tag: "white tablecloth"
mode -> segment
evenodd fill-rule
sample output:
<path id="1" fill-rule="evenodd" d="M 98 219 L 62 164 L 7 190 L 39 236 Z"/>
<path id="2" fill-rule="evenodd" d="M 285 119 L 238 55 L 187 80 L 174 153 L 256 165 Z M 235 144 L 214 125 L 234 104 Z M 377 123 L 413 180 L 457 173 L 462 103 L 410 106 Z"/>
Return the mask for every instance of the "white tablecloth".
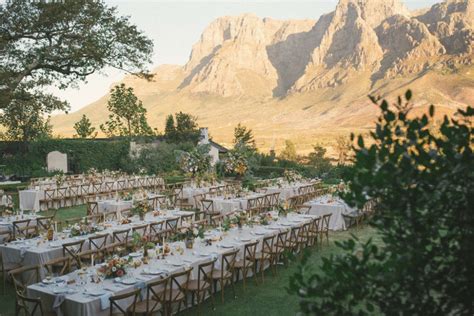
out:
<path id="1" fill-rule="evenodd" d="M 342 214 L 348 214 L 354 211 L 343 201 L 339 198 L 326 195 L 308 202 L 304 204 L 312 207 L 309 211 L 309 214 L 314 215 L 320 216 L 328 214 L 332 214 L 329 225 L 329 230 L 345 230 L 346 228 L 345 222 Z"/>
<path id="2" fill-rule="evenodd" d="M 110 223 L 111 226 L 103 231 L 83 236 L 62 238 L 53 242 L 45 241 L 40 237 L 17 242 L 11 242 L 5 245 L 0 245 L 0 250 L 2 254 L 5 264 L 10 265 L 20 264 L 24 266 L 29 265 L 34 265 L 43 264 L 53 259 L 62 257 L 62 244 L 82 239 L 86 240 L 90 237 L 99 234 L 111 234 L 115 231 L 130 228 L 137 225 L 163 220 L 174 217 L 187 215 L 193 212 L 185 211 L 173 210 L 175 211 L 162 211 L 162 215 L 158 216 L 153 216 L 152 212 L 146 214 L 144 221 L 140 221 L 135 215 L 132 224 L 120 225 L 115 222 Z M 87 250 L 88 242 L 85 241 L 83 250 Z"/>
<path id="3" fill-rule="evenodd" d="M 44 198 L 44 191 L 42 190 L 30 189 L 26 190 L 23 190 L 19 191 L 19 198 L 20 210 L 29 210 L 36 211 L 34 212 L 40 211 L 40 200 Z"/>
<path id="4" fill-rule="evenodd" d="M 129 200 L 130 201 L 120 200 L 119 201 L 113 200 L 103 200 L 97 202 L 98 206 L 98 212 L 101 213 L 114 212 L 121 211 L 123 210 L 132 208 L 133 204 L 133 201 Z"/>
<path id="5" fill-rule="evenodd" d="M 104 307 L 108 306 L 108 297 L 130 291 L 135 288 L 145 288 L 147 283 L 158 280 L 162 276 L 143 274 L 144 269 L 156 269 L 169 274 L 182 271 L 185 266 L 193 267 L 192 279 L 196 277 L 196 271 L 199 264 L 209 261 L 212 257 L 217 258 L 215 267 L 219 269 L 222 254 L 235 249 L 240 249 L 239 258 L 243 255 L 244 245 L 250 241 L 261 240 L 267 236 L 275 235 L 282 230 L 287 230 L 291 227 L 301 225 L 311 220 L 309 217 L 291 215 L 269 226 L 245 227 L 241 230 L 235 229 L 223 234 L 214 230 L 215 235 L 222 235 L 223 240 L 206 247 L 201 240 L 196 240 L 194 249 L 186 249 L 182 241 L 170 245 L 173 250 L 179 245 L 184 251 L 183 255 L 178 255 L 175 250 L 173 256 L 168 256 L 165 260 L 157 259 L 151 259 L 148 265 L 143 265 L 137 268 L 128 268 L 127 277 L 133 277 L 138 281 L 133 286 L 115 282 L 111 279 L 106 279 L 100 284 L 91 284 L 90 277 L 81 278 L 75 271 L 64 278 L 76 280 L 75 284 L 69 286 L 73 293 L 65 295 L 60 308 L 63 315 L 74 316 L 108 316 L 110 311 L 106 308 L 102 308 L 101 300 L 105 302 Z M 40 297 L 47 313 L 52 311 L 52 306 L 57 294 L 53 294 L 53 290 L 59 288 L 55 285 L 34 284 L 28 287 L 28 295 L 35 297 Z M 85 288 L 106 289 L 101 297 L 95 297 L 84 292 Z M 93 274 L 96 268 L 89 268 L 88 273 Z M 258 245 L 257 251 L 261 249 L 261 241 Z M 125 302 L 124 305 L 131 303 Z"/>

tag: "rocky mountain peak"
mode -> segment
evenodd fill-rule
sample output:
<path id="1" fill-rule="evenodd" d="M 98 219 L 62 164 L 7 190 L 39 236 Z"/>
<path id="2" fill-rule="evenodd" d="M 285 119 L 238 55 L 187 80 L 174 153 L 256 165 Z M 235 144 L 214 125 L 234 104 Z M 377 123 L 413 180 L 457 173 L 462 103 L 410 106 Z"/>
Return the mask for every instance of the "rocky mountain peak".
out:
<path id="1" fill-rule="evenodd" d="M 375 28 L 377 26 L 383 21 L 388 18 L 395 15 L 401 15 L 410 16 L 410 13 L 403 3 L 399 0 L 340 0 L 336 8 L 336 16 L 339 11 L 341 15 L 347 15 L 348 11 L 356 7 L 360 16 L 371 28 Z"/>

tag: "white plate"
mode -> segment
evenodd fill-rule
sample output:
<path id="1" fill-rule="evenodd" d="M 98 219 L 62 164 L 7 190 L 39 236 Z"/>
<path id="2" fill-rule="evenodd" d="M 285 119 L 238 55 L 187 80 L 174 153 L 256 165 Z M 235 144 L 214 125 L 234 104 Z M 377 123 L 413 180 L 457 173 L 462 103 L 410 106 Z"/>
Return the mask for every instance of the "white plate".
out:
<path id="1" fill-rule="evenodd" d="M 210 256 L 212 254 L 208 253 L 200 253 L 199 256 L 204 257 Z"/>
<path id="2" fill-rule="evenodd" d="M 54 294 L 63 294 L 68 292 L 70 290 L 66 287 L 57 287 L 59 288 L 55 288 L 53 291 Z"/>
<path id="3" fill-rule="evenodd" d="M 88 294 L 94 296 L 101 296 L 107 293 L 105 292 L 107 291 L 100 289 L 90 289 L 89 291 L 88 289 Z"/>
<path id="4" fill-rule="evenodd" d="M 265 235 L 266 233 L 267 232 L 258 231 L 260 232 L 255 232 L 256 235 Z"/>
<path id="5" fill-rule="evenodd" d="M 290 223 L 281 223 L 282 226 L 292 226 L 292 224 Z"/>
<path id="6" fill-rule="evenodd" d="M 241 238 L 240 240 L 244 242 L 247 242 L 253 240 L 250 238 Z"/>
<path id="7" fill-rule="evenodd" d="M 52 279 L 43 279 L 42 282 L 44 284 L 52 284 L 56 282 Z"/>
<path id="8" fill-rule="evenodd" d="M 220 246 L 223 248 L 232 248 L 235 246 L 228 244 L 221 244 Z"/>
<path id="9" fill-rule="evenodd" d="M 130 253 L 129 256 L 132 257 L 138 257 L 142 256 L 142 253 L 138 252 L 133 252 L 135 253 Z"/>
<path id="10" fill-rule="evenodd" d="M 154 269 L 150 269 L 146 268 L 142 271 L 146 274 L 154 275 L 158 275 L 162 273 L 160 270 Z"/>
<path id="11" fill-rule="evenodd" d="M 121 282 L 126 285 L 131 285 L 137 283 L 137 280 L 133 278 L 126 278 L 128 279 L 123 279 Z"/>

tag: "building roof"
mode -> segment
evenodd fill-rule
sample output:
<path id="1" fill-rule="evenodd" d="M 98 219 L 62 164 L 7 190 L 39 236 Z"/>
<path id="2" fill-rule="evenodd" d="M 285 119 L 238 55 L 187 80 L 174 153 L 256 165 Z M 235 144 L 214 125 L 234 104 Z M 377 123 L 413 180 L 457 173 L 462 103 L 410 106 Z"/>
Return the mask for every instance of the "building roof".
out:
<path id="1" fill-rule="evenodd" d="M 212 140 L 209 140 L 209 144 L 212 146 L 213 146 L 218 149 L 219 153 L 227 153 L 229 150 L 221 145 L 217 143 Z"/>

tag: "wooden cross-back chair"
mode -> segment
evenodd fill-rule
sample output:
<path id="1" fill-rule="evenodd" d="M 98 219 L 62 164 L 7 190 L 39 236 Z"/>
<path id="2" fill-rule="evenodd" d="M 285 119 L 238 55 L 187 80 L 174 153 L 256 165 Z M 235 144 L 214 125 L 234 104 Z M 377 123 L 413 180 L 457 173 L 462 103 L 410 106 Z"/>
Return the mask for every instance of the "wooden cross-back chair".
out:
<path id="1" fill-rule="evenodd" d="M 155 242 L 162 241 L 158 238 L 162 237 L 161 233 L 165 228 L 165 220 L 160 221 L 154 222 L 153 222 L 149 224 L 148 236 L 150 241 Z"/>
<path id="2" fill-rule="evenodd" d="M 21 220 L 13 221 L 12 226 L 13 224 L 13 238 L 23 238 L 27 239 L 31 238 L 35 236 L 37 230 L 36 225 L 32 225 L 32 223 L 31 219 L 25 219 Z"/>
<path id="3" fill-rule="evenodd" d="M 253 216 L 259 213 L 260 209 L 259 202 L 257 198 L 249 198 L 247 201 L 247 212 L 252 216 Z"/>
<path id="4" fill-rule="evenodd" d="M 84 217 L 85 221 L 86 219 L 88 223 L 91 223 L 98 224 L 103 222 L 104 218 L 103 214 L 99 213 L 97 214 L 89 215 Z"/>
<path id="5" fill-rule="evenodd" d="M 80 193 L 80 189 L 79 185 L 70 185 L 69 188 L 67 196 L 67 202 L 68 200 L 70 202 L 70 206 L 72 206 L 76 205 L 81 194 Z"/>
<path id="6" fill-rule="evenodd" d="M 122 230 L 118 230 L 113 232 L 112 235 L 112 243 L 108 246 L 107 247 L 107 251 L 110 253 L 117 253 L 121 254 L 123 253 L 127 250 L 128 246 L 128 242 L 130 230 L 128 229 L 124 229 Z"/>
<path id="7" fill-rule="evenodd" d="M 255 258 L 257 262 L 260 262 L 259 267 L 260 265 L 260 271 L 262 282 L 263 284 L 264 280 L 264 265 L 267 260 L 270 265 L 272 269 L 273 274 L 275 274 L 273 263 L 274 263 L 273 252 L 275 236 L 266 236 L 262 241 L 262 250 L 255 254 Z"/>
<path id="8" fill-rule="evenodd" d="M 56 189 L 56 194 L 53 200 L 56 206 L 54 207 L 56 208 L 60 208 L 67 205 L 65 205 L 67 198 L 68 187 L 61 187 Z"/>
<path id="9" fill-rule="evenodd" d="M 221 294 L 221 300 L 224 304 L 224 289 L 227 284 L 231 282 L 233 292 L 235 297 L 235 288 L 233 279 L 234 275 L 234 268 L 238 253 L 240 249 L 236 249 L 222 254 L 220 265 L 220 269 L 214 269 L 213 273 L 212 273 L 211 277 L 215 283 L 214 285 L 214 289 L 218 288 L 217 287 L 217 282 L 219 282 Z"/>
<path id="10" fill-rule="evenodd" d="M 17 293 L 16 296 L 20 306 L 26 316 L 44 316 L 43 309 L 42 301 L 39 297 L 35 298 L 19 293 Z M 17 315 L 19 315 L 19 311 L 17 311 Z"/>
<path id="11" fill-rule="evenodd" d="M 126 181 L 124 180 L 118 180 L 117 183 L 117 191 L 122 191 L 126 189 Z"/>
<path id="12" fill-rule="evenodd" d="M 40 268 L 37 264 L 32 266 L 26 266 L 11 270 L 9 274 L 13 282 L 14 287 L 16 296 L 15 307 L 15 315 L 20 315 L 23 310 L 24 313 L 28 313 L 29 304 L 25 305 L 25 301 L 24 298 L 26 297 L 27 287 L 29 284 L 38 283 L 40 280 Z"/>
<path id="13" fill-rule="evenodd" d="M 169 287 L 167 291 L 165 296 L 166 308 L 169 314 L 171 315 L 172 309 L 172 304 L 178 304 L 178 314 L 181 309 L 181 304 L 186 305 L 187 293 L 187 289 L 190 278 L 191 270 L 192 272 L 192 267 L 188 268 L 184 268 L 186 270 L 179 272 L 170 275 Z"/>
<path id="14" fill-rule="evenodd" d="M 81 260 L 79 256 L 79 255 L 82 251 L 85 240 L 79 240 L 72 242 L 63 244 L 62 246 L 63 250 L 63 257 L 70 257 L 71 259 L 71 265 L 75 265 L 78 268 L 82 267 L 81 266 Z"/>
<path id="15" fill-rule="evenodd" d="M 147 235 L 147 229 L 149 225 L 147 224 L 142 224 L 144 225 L 140 225 L 132 227 L 132 235 L 133 233 L 137 233 L 142 237 L 146 237 Z"/>
<path id="16" fill-rule="evenodd" d="M 117 212 L 113 211 L 109 212 L 107 212 L 103 214 L 104 220 L 105 221 L 113 221 L 117 220 Z"/>
<path id="17" fill-rule="evenodd" d="M 186 292 L 192 294 L 191 301 L 191 305 L 194 306 L 194 300 L 195 296 L 197 299 L 198 311 L 201 303 L 205 298 L 207 292 L 211 298 L 212 305 L 214 305 L 214 299 L 212 295 L 212 275 L 214 271 L 214 266 L 217 258 L 198 265 L 198 270 L 197 279 L 191 280 L 187 283 Z"/>
<path id="18" fill-rule="evenodd" d="M 15 292 L 25 294 L 27 289 L 27 285 L 40 282 L 40 267 L 37 265 L 30 265 L 11 270 L 9 274 L 12 279 L 15 291 Z"/>
<path id="19" fill-rule="evenodd" d="M 329 229 L 330 221 L 332 214 L 330 213 L 322 216 L 322 218 L 320 222 L 320 244 L 322 244 L 323 237 L 325 236 L 326 238 L 327 244 L 329 244 Z"/>
<path id="20" fill-rule="evenodd" d="M 146 296 L 141 302 L 137 303 L 136 310 L 137 315 L 155 315 L 157 312 L 161 315 L 167 315 L 166 304 L 166 296 L 170 278 L 166 277 L 155 281 L 152 281 L 147 284 L 146 292 Z"/>
<path id="21" fill-rule="evenodd" d="M 87 204 L 87 215 L 91 215 L 98 214 L 99 212 L 99 207 L 98 202 L 94 201 L 88 201 Z"/>
<path id="22" fill-rule="evenodd" d="M 275 268 L 275 273 L 277 273 L 276 265 L 277 265 L 284 255 L 284 253 L 285 247 L 287 243 L 287 239 L 289 232 L 288 230 L 285 230 L 278 233 L 276 238 L 276 242 L 274 242 L 274 245 L 272 251 L 273 258 L 274 262 L 273 264 Z"/>
<path id="23" fill-rule="evenodd" d="M 135 289 L 123 294 L 116 295 L 109 297 L 109 304 L 110 302 L 109 311 L 109 315 L 111 316 L 124 315 L 122 316 L 135 315 L 136 313 L 136 306 L 142 289 Z M 131 304 L 124 308 L 119 302 L 122 301 L 129 301 L 132 300 Z"/>
<path id="24" fill-rule="evenodd" d="M 36 220 L 36 224 L 37 232 L 38 234 L 42 232 L 47 232 L 51 227 L 52 226 L 55 215 L 49 215 L 51 216 L 38 217 Z"/>
<path id="25" fill-rule="evenodd" d="M 180 218 L 181 217 L 175 217 L 173 218 L 167 218 L 165 226 L 166 230 L 169 230 L 171 234 L 175 233 L 178 227 L 179 222 Z"/>
<path id="26" fill-rule="evenodd" d="M 183 224 L 184 223 L 189 223 L 189 224 L 193 222 L 194 220 L 194 218 L 195 214 L 193 213 L 189 214 L 185 214 L 180 216 L 180 222 L 182 226 Z"/>
<path id="27" fill-rule="evenodd" d="M 48 274 L 52 276 L 62 276 L 67 274 L 71 272 L 71 258 L 69 257 L 62 257 L 50 260 L 44 264 L 43 265 L 43 266 Z"/>
<path id="28" fill-rule="evenodd" d="M 246 286 L 246 279 L 250 271 L 253 271 L 253 275 L 255 279 L 256 284 L 258 284 L 256 273 L 256 249 L 259 241 L 254 241 L 244 245 L 244 252 L 241 260 L 236 261 L 234 267 L 237 273 L 237 280 L 239 280 L 240 271 L 242 272 L 243 280 L 243 287 L 245 292 Z"/>
<path id="29" fill-rule="evenodd" d="M 44 198 L 40 200 L 40 208 L 43 210 L 48 210 L 51 204 L 52 206 L 54 199 L 56 195 L 56 189 L 47 189 L 45 190 L 44 191 Z M 41 207 L 42 205 L 46 207 L 42 208 Z"/>

